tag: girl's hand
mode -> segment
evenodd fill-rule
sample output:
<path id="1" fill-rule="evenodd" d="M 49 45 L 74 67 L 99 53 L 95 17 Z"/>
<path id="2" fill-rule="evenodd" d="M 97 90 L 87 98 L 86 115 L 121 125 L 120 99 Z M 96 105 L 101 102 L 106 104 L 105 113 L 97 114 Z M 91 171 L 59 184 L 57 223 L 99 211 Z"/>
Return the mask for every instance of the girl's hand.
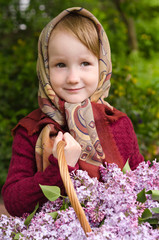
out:
<path id="1" fill-rule="evenodd" d="M 56 138 L 55 139 L 52 151 L 53 155 L 57 158 L 57 154 L 56 150 L 58 142 L 62 140 L 64 140 L 66 144 L 64 148 L 64 151 L 67 164 L 68 165 L 72 167 L 75 167 L 76 163 L 77 163 L 81 153 L 81 147 L 79 143 L 67 132 L 63 134 L 62 132 L 58 132 L 58 134 Z"/>

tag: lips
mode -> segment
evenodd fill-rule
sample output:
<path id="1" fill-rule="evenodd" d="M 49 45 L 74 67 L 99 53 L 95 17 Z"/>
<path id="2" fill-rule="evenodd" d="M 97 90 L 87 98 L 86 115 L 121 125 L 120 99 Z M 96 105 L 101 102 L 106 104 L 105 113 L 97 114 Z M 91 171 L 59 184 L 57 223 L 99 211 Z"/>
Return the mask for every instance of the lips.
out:
<path id="1" fill-rule="evenodd" d="M 65 88 L 66 91 L 73 92 L 77 92 L 81 90 L 82 89 L 84 88 L 82 87 L 80 88 Z"/>

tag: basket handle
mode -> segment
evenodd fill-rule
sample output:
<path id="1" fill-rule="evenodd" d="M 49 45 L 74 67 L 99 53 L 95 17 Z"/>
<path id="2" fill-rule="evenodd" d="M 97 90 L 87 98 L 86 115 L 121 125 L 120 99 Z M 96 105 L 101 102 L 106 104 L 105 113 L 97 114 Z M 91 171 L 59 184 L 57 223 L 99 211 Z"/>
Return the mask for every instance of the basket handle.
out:
<path id="1" fill-rule="evenodd" d="M 72 182 L 69 173 L 68 168 L 65 157 L 64 152 L 65 141 L 60 141 L 57 145 L 57 149 L 58 163 L 61 177 L 63 181 L 63 183 L 65 187 L 66 192 L 70 200 L 71 204 L 74 209 L 82 227 L 85 233 L 90 232 L 92 231 L 83 209 L 84 208 L 82 208 L 77 196 Z"/>

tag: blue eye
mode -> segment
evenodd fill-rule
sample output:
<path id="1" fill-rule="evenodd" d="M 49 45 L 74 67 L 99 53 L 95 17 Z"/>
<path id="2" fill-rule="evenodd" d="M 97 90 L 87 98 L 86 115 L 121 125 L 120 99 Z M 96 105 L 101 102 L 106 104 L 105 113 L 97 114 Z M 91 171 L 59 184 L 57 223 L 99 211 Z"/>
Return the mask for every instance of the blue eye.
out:
<path id="1" fill-rule="evenodd" d="M 89 66 L 91 64 L 88 62 L 83 62 L 82 61 L 81 66 Z"/>
<path id="2" fill-rule="evenodd" d="M 57 66 L 55 67 L 64 68 L 66 65 L 64 63 L 59 63 L 55 65 Z"/>

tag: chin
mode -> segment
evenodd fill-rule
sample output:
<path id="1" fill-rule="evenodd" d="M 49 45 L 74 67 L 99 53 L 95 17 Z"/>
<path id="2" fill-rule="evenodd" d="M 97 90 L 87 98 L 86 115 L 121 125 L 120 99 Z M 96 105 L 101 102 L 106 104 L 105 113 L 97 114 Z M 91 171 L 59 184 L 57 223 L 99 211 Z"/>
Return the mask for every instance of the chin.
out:
<path id="1" fill-rule="evenodd" d="M 64 101 L 66 101 L 68 103 L 75 104 L 83 102 L 85 99 L 80 99 L 76 98 L 76 100 L 72 95 L 72 99 L 64 99 Z"/>
<path id="2" fill-rule="evenodd" d="M 76 99 L 78 100 L 65 101 L 72 104 L 77 104 L 82 102 L 86 100 L 87 99 L 78 99 L 80 100 Z"/>

